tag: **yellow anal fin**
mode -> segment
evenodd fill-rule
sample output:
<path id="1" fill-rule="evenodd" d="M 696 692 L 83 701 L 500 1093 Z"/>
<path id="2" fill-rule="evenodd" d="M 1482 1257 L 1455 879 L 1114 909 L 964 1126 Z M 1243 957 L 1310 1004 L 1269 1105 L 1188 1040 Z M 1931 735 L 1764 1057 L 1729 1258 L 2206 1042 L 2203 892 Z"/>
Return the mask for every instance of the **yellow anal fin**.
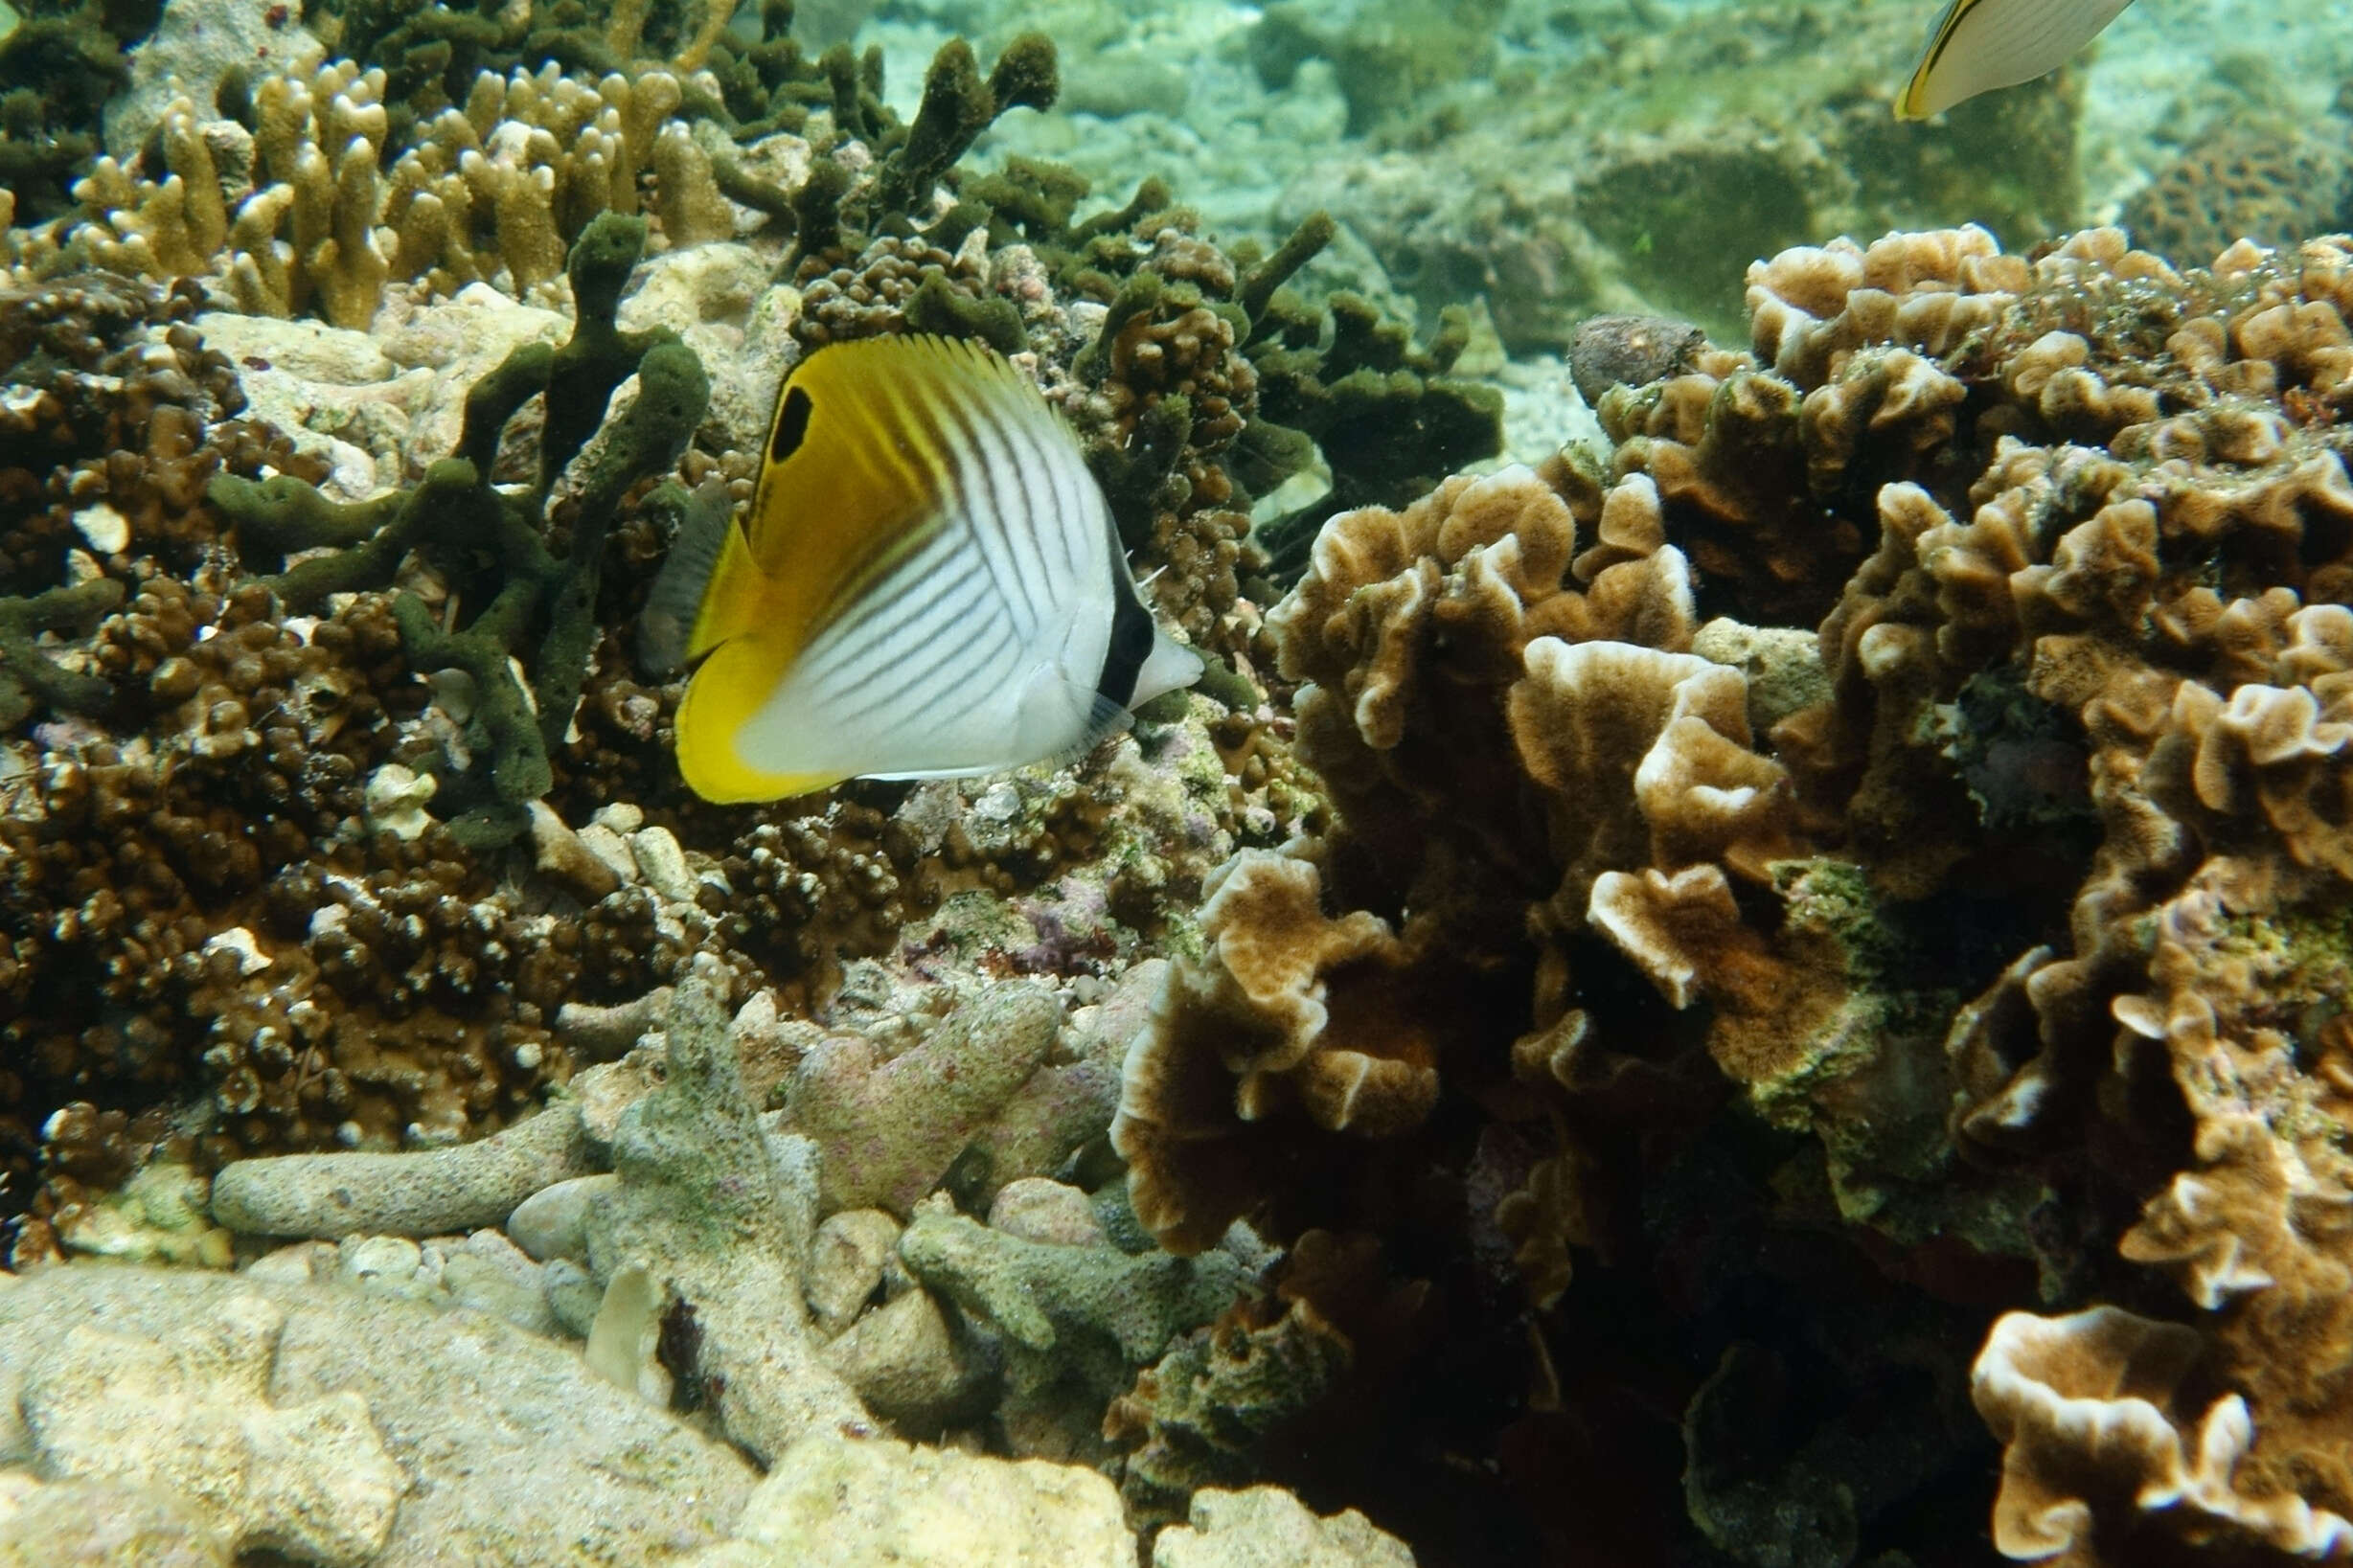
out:
<path id="1" fill-rule="evenodd" d="M 843 781 L 847 774 L 779 774 L 759 769 L 744 761 L 738 743 L 742 731 L 776 686 L 783 660 L 769 639 L 746 634 L 725 636 L 697 671 L 679 708 L 674 724 L 676 756 L 683 779 L 697 795 L 716 804 L 741 804 L 771 801 L 813 792 Z"/>

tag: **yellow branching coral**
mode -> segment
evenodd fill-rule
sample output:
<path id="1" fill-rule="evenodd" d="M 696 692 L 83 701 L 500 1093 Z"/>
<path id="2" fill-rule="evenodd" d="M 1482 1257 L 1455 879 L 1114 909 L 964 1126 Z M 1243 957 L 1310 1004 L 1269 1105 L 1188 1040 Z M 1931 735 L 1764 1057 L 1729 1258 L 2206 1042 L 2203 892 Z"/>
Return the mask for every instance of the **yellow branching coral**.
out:
<path id="1" fill-rule="evenodd" d="M 253 84 L 252 187 L 228 209 L 221 174 L 188 100 L 173 102 L 162 125 L 163 179 L 135 178 L 112 159 L 102 159 L 75 191 L 88 217 L 66 240 L 68 259 L 159 277 L 219 275 L 245 313 L 284 316 L 314 311 L 339 327 L 366 328 L 392 280 L 420 282 L 438 294 L 499 275 L 519 294 L 560 276 L 568 245 L 600 211 L 637 212 L 639 181 L 654 161 L 683 91 L 669 72 L 608 76 L 592 86 L 547 65 L 538 72 L 479 75 L 463 109 L 443 110 L 388 167 L 384 73 L 338 60 L 303 76 L 268 76 Z M 710 183 L 708 160 L 673 159 L 664 210 L 691 240 L 726 233 L 728 209 Z"/>

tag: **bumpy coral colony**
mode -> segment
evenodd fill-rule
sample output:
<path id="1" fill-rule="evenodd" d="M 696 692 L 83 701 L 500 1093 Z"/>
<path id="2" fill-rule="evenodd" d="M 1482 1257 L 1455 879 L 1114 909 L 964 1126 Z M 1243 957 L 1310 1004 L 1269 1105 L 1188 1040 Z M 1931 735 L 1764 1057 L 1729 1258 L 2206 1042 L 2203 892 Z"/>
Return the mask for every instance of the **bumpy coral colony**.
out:
<path id="1" fill-rule="evenodd" d="M 1502 465 L 1502 396 L 1455 371 L 1473 320 L 1433 310 L 1425 343 L 1365 298 L 1295 286 L 1338 227 L 1310 212 L 1283 244 L 1222 243 L 1158 180 L 1085 217 L 1082 176 L 1028 158 L 959 167 L 994 120 L 1056 102 L 1058 58 L 1042 35 L 938 50 L 910 120 L 884 105 L 880 54 L 803 53 L 777 0 L 745 32 L 721 6 L 348 7 L 316 37 L 283 9 L 214 91 L 119 74 L 44 16 L 0 44 L 0 65 L 50 61 L 47 133 L 0 109 L 10 176 L 0 331 L 0 1557 L 112 1515 L 174 1561 L 536 1562 L 574 1539 L 616 1561 L 799 1562 L 816 1527 L 876 1534 L 891 1561 L 1193 1561 L 1931 1564 L 1999 1555 L 2068 1565 L 2353 1559 L 2353 243 L 2225 240 L 2177 170 L 2142 199 L 2173 261 L 2098 228 L 2016 255 L 1975 227 L 1784 249 L 1747 271 L 1748 345 L 1622 312 L 1567 334 L 1607 445 Z M 682 679 L 640 612 L 673 537 L 748 497 L 784 371 L 832 342 L 910 330 L 980 338 L 1016 362 L 1072 423 L 1150 597 L 1210 668 L 1084 761 L 973 781 L 858 782 L 765 810 L 697 801 L 670 757 Z M 1414 89 L 1382 39 L 1279 5 L 1254 38 L 1269 77 L 1336 59 L 1367 125 Z M 548 1438 L 523 1500 L 467 1501 L 509 1458 L 473 1411 Z M 413 1409 L 374 1346 L 402 1345 L 462 1399 Z M 110 1387 L 171 1414 L 135 1432 L 105 1413 Z M 937 1516 L 931 1493 L 990 1498 L 987 1527 Z"/>

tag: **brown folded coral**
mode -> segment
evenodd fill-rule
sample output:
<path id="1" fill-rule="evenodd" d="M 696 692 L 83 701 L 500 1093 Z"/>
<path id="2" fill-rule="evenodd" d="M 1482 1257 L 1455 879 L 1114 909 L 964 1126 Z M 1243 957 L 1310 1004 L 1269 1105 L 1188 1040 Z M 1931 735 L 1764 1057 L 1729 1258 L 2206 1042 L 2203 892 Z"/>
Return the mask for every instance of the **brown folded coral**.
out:
<path id="1" fill-rule="evenodd" d="M 2115 1564 L 2190 1549 L 2344 1553 L 2353 1489 L 2342 1457 L 2352 1369 L 2352 1039 L 2342 1023 L 2353 823 L 2353 508 L 2338 420 L 2353 389 L 2353 247 L 2326 240 L 2276 255 L 2243 244 L 2188 272 L 2095 230 L 2026 260 L 1967 230 L 1792 251 L 1751 269 L 1752 354 L 1698 347 L 1659 381 L 1605 395 L 1611 464 L 1456 478 L 1412 508 L 1342 513 L 1315 542 L 1311 573 L 1268 621 L 1297 693 L 1298 754 L 1326 778 L 1336 819 L 1321 835 L 1229 874 L 1287 894 L 1220 905 L 1212 948 L 1178 971 L 1131 1061 L 1124 1125 L 1171 1134 L 1129 1143 L 1141 1215 L 1167 1232 L 1253 1213 L 1281 1233 L 1425 1211 L 1365 1204 L 1384 1187 L 1459 1183 L 1469 1258 L 1508 1257 L 1539 1310 L 1534 1398 L 1569 1398 L 1542 1324 L 1578 1309 L 1571 1261 L 1598 1257 L 1604 1301 L 1643 1265 L 1666 1309 L 1706 1299 L 1709 1226 L 1668 1195 L 1695 1166 L 1772 1193 L 1762 1235 L 1838 1230 L 1902 1287 L 1994 1306 L 2160 1305 L 2151 1271 L 2179 1283 L 2179 1324 L 2101 1311 L 2003 1321 L 1977 1366 L 1977 1404 L 2009 1454 L 1995 1537 L 2012 1556 Z M 1408 1134 L 1360 1142 L 1339 1184 L 1316 1118 L 1253 1078 L 1258 1048 L 1206 999 L 1246 993 L 1254 951 L 1280 943 L 1314 979 L 1249 1027 L 1294 1042 L 1273 1060 L 1347 1062 L 1416 1016 L 1468 1023 L 1408 1059 L 1435 1090 Z M 1746 675 L 1695 654 L 1695 605 L 1812 625 L 1827 697 L 1752 721 Z M 1382 1016 L 1320 1005 L 1372 953 Z M 1709 652 L 1770 647 L 1767 625 L 1697 637 Z M 1798 1144 L 1755 1144 L 1718 1109 L 1729 1102 Z M 1327 1186 L 1319 1208 L 1284 1187 L 1306 1173 Z"/>

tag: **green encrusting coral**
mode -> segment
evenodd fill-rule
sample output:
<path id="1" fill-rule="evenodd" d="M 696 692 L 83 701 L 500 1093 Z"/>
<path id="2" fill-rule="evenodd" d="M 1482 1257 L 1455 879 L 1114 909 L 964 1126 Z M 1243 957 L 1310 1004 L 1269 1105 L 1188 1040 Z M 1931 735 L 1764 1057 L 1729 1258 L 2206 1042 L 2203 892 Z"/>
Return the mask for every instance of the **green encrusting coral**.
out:
<path id="1" fill-rule="evenodd" d="M 463 627 L 445 626 L 417 595 L 402 593 L 393 609 L 412 669 L 464 670 L 475 686 L 469 739 L 487 758 L 443 784 L 461 810 L 450 828 L 474 847 L 509 843 L 528 826 L 527 805 L 551 786 L 549 754 L 567 729 L 598 636 L 594 606 L 607 534 L 625 494 L 643 479 L 669 470 L 705 413 L 710 389 L 698 358 L 667 329 L 633 334 L 615 326 L 617 305 L 644 243 L 644 220 L 607 213 L 591 221 L 568 257 L 577 320 L 564 344 L 518 347 L 468 391 L 459 446 L 410 489 L 356 504 L 331 502 L 312 485 L 284 475 L 258 482 L 223 474 L 211 482 L 207 496 L 233 522 L 248 563 L 327 549 L 263 579 L 289 611 L 308 611 L 336 594 L 387 586 L 412 549 L 488 564 L 497 584 L 485 607 Z M 537 484 L 511 494 L 489 482 L 502 431 L 534 395 L 545 398 Z M 560 555 L 549 546 L 540 523 L 557 482 L 592 440 L 613 390 L 631 374 L 639 380 L 635 400 L 604 428 L 572 497 L 569 546 Z M 528 655 L 528 676 L 518 675 L 514 661 Z"/>

